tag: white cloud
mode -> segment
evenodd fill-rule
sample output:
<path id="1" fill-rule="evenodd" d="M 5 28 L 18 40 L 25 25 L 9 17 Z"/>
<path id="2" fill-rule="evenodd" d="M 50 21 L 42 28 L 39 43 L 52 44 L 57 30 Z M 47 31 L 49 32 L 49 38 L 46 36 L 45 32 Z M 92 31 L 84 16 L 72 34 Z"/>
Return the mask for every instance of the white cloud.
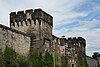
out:
<path id="1" fill-rule="evenodd" d="M 92 55 L 93 51 L 99 51 L 100 53 L 100 46 L 99 48 L 100 44 L 99 41 L 100 43 L 100 37 L 99 39 L 100 35 L 100 28 L 98 29 L 90 29 L 92 28 L 99 24 L 100 24 L 100 20 L 94 20 L 90 21 L 84 21 L 80 22 L 80 24 L 84 25 L 80 27 L 80 26 L 75 28 L 69 29 L 72 30 L 68 32 L 67 30 L 65 33 L 66 28 L 64 28 L 60 30 L 58 30 L 59 32 L 57 34 L 60 32 L 60 36 L 65 35 L 67 37 L 80 37 L 80 36 L 85 38 L 87 42 L 87 53 L 88 55 Z M 90 52 L 90 53 L 89 54 L 89 52 Z"/>
<path id="2" fill-rule="evenodd" d="M 100 25 L 100 20 L 93 19 L 89 21 L 81 21 L 79 22 L 80 26 L 73 29 L 76 30 L 80 31 L 83 30 L 89 30 L 94 28 L 95 27 L 97 26 L 95 25 Z"/>
<path id="3" fill-rule="evenodd" d="M 81 6 L 79 5 L 81 4 L 85 1 L 87 0 L 0 0 L 0 24 L 9 25 L 9 17 L 8 19 L 9 14 L 11 11 L 26 10 L 28 7 L 28 9 L 30 8 L 34 9 L 35 8 L 41 8 L 46 11 L 46 12 L 51 14 L 54 18 L 54 27 L 56 28 L 65 24 L 72 23 L 75 21 L 72 19 L 79 17 L 84 17 L 88 15 L 90 13 L 88 12 L 76 12 L 72 10 L 77 6 Z M 90 21 L 79 21 L 79 23 L 81 26 L 69 29 L 66 29 L 64 26 L 62 29 L 58 30 L 54 30 L 55 32 L 53 33 L 60 35 L 58 36 L 65 35 L 69 37 L 73 36 L 77 37 L 75 36 L 80 36 L 84 37 L 87 41 L 87 48 L 89 48 L 89 50 L 87 51 L 89 55 L 92 53 L 89 54 L 89 52 L 95 51 L 93 50 L 96 50 L 92 48 L 92 46 L 95 48 L 97 48 L 100 52 L 100 49 L 99 49 L 96 47 L 100 46 L 99 41 L 100 43 L 100 36 L 99 32 L 100 34 L 100 29 L 89 30 L 95 27 L 96 25 L 100 24 L 100 20 L 92 20 Z M 94 10 L 98 10 L 100 9 L 100 5 L 96 5 L 94 8 Z M 97 46 L 93 46 L 94 44 L 97 44 Z M 69 31 L 70 30 L 72 31 Z"/>
<path id="4" fill-rule="evenodd" d="M 80 26 L 74 27 L 70 28 L 72 27 L 66 29 L 66 26 L 61 28 L 58 30 L 55 29 L 54 31 L 56 35 L 60 36 L 65 35 L 67 37 L 82 37 L 86 39 L 86 46 L 87 44 L 86 48 L 87 52 L 86 50 L 87 55 L 90 55 L 88 56 L 93 55 L 91 54 L 95 51 L 99 51 L 100 53 L 100 42 L 99 44 L 100 40 L 100 37 L 99 39 L 100 35 L 100 28 L 93 28 L 97 26 L 95 25 L 100 25 L 100 20 L 92 19 L 94 20 L 86 21 L 79 21 Z"/>
<path id="5" fill-rule="evenodd" d="M 60 0 L 59 1 L 57 0 L 29 0 L 31 1 L 25 0 L 1 0 L 0 3 L 1 8 L 2 6 L 1 10 L 2 8 L 2 12 L 0 10 L 0 13 L 2 13 L 1 15 L 4 17 L 0 19 L 3 20 L 4 20 L 6 21 L 2 21 L 6 24 L 8 23 L 8 20 L 7 20 L 9 12 L 14 11 L 20 10 L 24 10 L 28 8 L 41 8 L 52 15 L 54 18 L 54 22 L 56 22 L 64 20 L 65 17 L 67 19 L 68 17 L 68 19 L 72 17 L 72 18 L 76 16 L 76 13 L 72 12 L 71 10 L 76 6 L 82 3 L 84 0 L 75 0 L 77 1 L 73 0 L 69 1 L 71 0 L 62 0 L 64 1 Z M 80 15 L 78 13 L 77 16 L 79 15 L 80 16 L 81 15 L 83 14 L 80 14 Z"/>

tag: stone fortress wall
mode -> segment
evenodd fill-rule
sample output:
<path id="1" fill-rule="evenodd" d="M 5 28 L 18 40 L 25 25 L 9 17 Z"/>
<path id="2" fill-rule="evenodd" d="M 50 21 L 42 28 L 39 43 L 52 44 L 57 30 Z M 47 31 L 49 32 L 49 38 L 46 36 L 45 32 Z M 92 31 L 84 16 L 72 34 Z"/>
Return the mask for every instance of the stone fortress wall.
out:
<path id="1" fill-rule="evenodd" d="M 34 12 L 32 9 L 24 11 L 12 12 L 10 14 L 10 28 L 15 29 L 19 31 L 21 31 L 30 36 L 31 38 L 31 47 L 33 47 L 33 49 L 39 48 L 43 48 L 45 50 L 53 51 L 54 48 L 57 52 L 63 54 L 61 55 L 65 55 L 65 51 L 68 47 L 68 49 L 70 48 L 74 50 L 75 51 L 80 54 L 81 53 L 83 53 L 84 52 L 85 54 L 85 39 L 81 38 L 83 37 L 74 38 L 76 37 L 72 38 L 68 38 L 68 39 L 62 37 L 60 38 L 54 35 L 52 35 L 53 21 L 53 17 L 42 10 L 40 9 L 35 9 Z M 79 50 L 81 52 L 79 53 Z"/>
<path id="2" fill-rule="evenodd" d="M 21 32 L 14 29 L 12 29 L 3 25 L 0 24 L 0 49 L 4 50 L 6 46 L 12 47 L 16 52 L 23 55 L 27 55 L 29 53 L 30 47 L 30 37 L 27 35 Z"/>
<path id="3" fill-rule="evenodd" d="M 78 38 L 74 37 L 68 38 L 62 37 L 58 37 L 52 34 L 53 22 L 53 17 L 42 10 L 40 9 L 35 9 L 34 12 L 31 8 L 30 10 L 23 11 L 13 12 L 10 13 L 10 28 L 0 24 L 0 49 L 3 49 L 4 50 L 6 46 L 9 46 L 13 48 L 16 52 L 23 55 L 27 55 L 28 54 L 30 49 L 32 48 L 34 52 L 36 49 L 40 49 L 38 50 L 45 52 L 43 51 L 47 51 L 51 52 L 54 51 L 60 54 L 62 58 L 62 63 L 66 61 L 63 61 L 64 57 L 66 57 L 67 55 L 69 62 L 70 66 L 73 65 L 75 65 L 75 61 L 74 59 L 75 57 L 79 57 L 82 56 L 80 57 L 86 56 L 85 51 L 86 43 L 85 39 L 81 37 L 76 37 Z"/>
<path id="4" fill-rule="evenodd" d="M 93 57 L 86 56 L 87 62 L 89 67 L 98 67 L 98 63 L 96 59 L 92 58 Z"/>
<path id="5" fill-rule="evenodd" d="M 53 44 L 54 48 L 57 53 L 60 53 L 62 61 L 62 63 L 66 63 L 65 57 L 67 57 L 68 61 L 68 65 L 71 67 L 72 67 L 72 65 L 75 67 L 76 67 L 76 62 L 75 58 L 81 57 L 85 57 L 86 56 L 85 51 L 86 42 L 84 38 L 80 37 L 68 37 L 70 38 L 60 37 L 60 38 L 53 35 Z"/>
<path id="6" fill-rule="evenodd" d="M 48 46 L 52 45 L 52 35 L 53 21 L 53 17 L 48 14 L 42 10 L 40 9 L 35 9 L 34 12 L 32 9 L 24 11 L 12 12 L 10 14 L 10 28 L 18 30 L 24 32 L 24 33 L 29 35 L 31 38 L 31 47 L 34 49 L 38 49 L 41 48 L 41 51 L 44 50 L 45 46 L 46 47 L 49 49 L 47 50 L 51 50 L 48 48 Z M 43 45 L 43 49 L 42 47 Z M 35 48 L 34 47 L 35 45 Z"/>

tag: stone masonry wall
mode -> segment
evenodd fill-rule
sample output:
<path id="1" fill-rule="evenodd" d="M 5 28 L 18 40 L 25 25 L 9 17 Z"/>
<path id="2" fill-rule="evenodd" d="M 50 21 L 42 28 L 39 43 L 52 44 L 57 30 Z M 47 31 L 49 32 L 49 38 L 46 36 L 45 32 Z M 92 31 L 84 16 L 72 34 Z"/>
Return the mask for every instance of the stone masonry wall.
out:
<path id="1" fill-rule="evenodd" d="M 92 58 L 93 57 L 86 56 L 88 66 L 91 67 L 98 67 L 97 60 Z"/>
<path id="2" fill-rule="evenodd" d="M 27 35 L 21 32 L 10 28 L 2 25 L 0 25 L 0 49 L 4 50 L 6 46 L 12 47 L 16 52 L 23 55 L 27 55 L 29 53 L 30 45 L 30 37 Z"/>
<path id="3" fill-rule="evenodd" d="M 34 52 L 36 49 L 41 49 L 41 51 L 44 51 L 45 47 L 46 49 L 47 50 L 46 46 L 47 47 L 48 46 L 49 48 L 52 44 L 52 35 L 53 21 L 53 17 L 41 9 L 37 9 L 33 10 L 34 9 L 30 9 L 28 10 L 23 11 L 11 12 L 10 15 L 10 28 L 15 29 L 19 31 L 23 32 L 28 35 L 31 36 L 31 41 L 32 39 L 31 44 L 31 46 L 33 49 Z M 51 49 L 47 49 L 49 50 L 51 50 Z"/>

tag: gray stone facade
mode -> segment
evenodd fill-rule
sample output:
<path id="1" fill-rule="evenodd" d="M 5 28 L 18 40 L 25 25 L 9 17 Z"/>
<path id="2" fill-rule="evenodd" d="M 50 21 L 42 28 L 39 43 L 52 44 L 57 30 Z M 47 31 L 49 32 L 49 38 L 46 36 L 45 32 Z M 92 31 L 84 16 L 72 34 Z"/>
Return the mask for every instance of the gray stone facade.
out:
<path id="1" fill-rule="evenodd" d="M 29 53 L 30 47 L 30 37 L 27 35 L 21 32 L 7 27 L 0 24 L 0 49 L 4 50 L 6 46 L 12 47 L 15 51 L 19 53 L 19 54 L 26 55 Z"/>
<path id="2" fill-rule="evenodd" d="M 98 67 L 98 63 L 96 59 L 92 58 L 93 57 L 86 56 L 87 62 L 89 67 Z"/>
<path id="3" fill-rule="evenodd" d="M 93 56 L 92 54 L 93 59 L 95 59 L 97 61 L 98 67 L 100 67 L 100 53 L 98 52 L 94 52 Z"/>
<path id="4" fill-rule="evenodd" d="M 15 12 L 11 12 L 10 15 L 10 27 L 17 30 L 24 32 L 26 34 L 30 35 L 32 41 L 31 42 L 31 47 L 34 49 L 32 50 L 39 49 L 42 51 L 50 51 L 50 48 L 48 47 L 52 46 L 52 35 L 53 21 L 53 17 L 48 14 L 42 10 L 40 9 L 35 9 L 34 12 L 31 8 L 30 10 L 26 10 L 24 14 L 24 11 L 18 11 L 17 13 Z M 44 49 L 45 48 L 47 49 Z"/>

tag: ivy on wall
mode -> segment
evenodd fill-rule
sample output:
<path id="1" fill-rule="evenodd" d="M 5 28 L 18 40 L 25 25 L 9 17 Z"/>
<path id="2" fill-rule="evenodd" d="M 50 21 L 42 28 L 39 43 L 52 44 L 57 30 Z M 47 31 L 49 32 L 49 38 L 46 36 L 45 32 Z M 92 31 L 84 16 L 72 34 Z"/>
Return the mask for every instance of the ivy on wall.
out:
<path id="1" fill-rule="evenodd" d="M 60 67 L 61 67 L 61 58 L 60 54 L 56 52 L 52 52 L 53 58 L 55 65 L 55 66 Z"/>
<path id="2" fill-rule="evenodd" d="M 55 64 L 55 67 L 68 67 L 68 61 L 66 56 L 65 59 L 65 63 L 63 63 L 61 62 L 61 58 L 60 54 L 55 52 L 49 53 L 50 52 L 45 52 L 45 53 L 43 56 L 41 52 L 37 50 L 33 52 L 32 51 L 31 49 L 30 52 L 30 53 L 27 57 L 20 55 L 13 50 L 12 48 L 6 47 L 4 52 L 3 53 L 0 49 L 0 67 L 54 67 Z M 79 67 L 88 67 L 87 62 L 85 57 L 79 57 L 81 58 L 77 58 L 75 59 L 76 63 L 76 66 Z"/>
<path id="3" fill-rule="evenodd" d="M 53 55 L 48 52 L 47 51 L 43 57 L 41 53 L 42 52 L 37 51 L 33 52 L 31 50 L 29 56 L 26 57 L 21 55 L 17 54 L 12 48 L 6 47 L 4 52 L 3 53 L 0 49 L 0 67 L 53 67 L 54 66 L 53 62 L 54 64 L 53 59 Z"/>
<path id="4" fill-rule="evenodd" d="M 88 67 L 88 66 L 87 62 L 86 57 L 80 57 L 76 59 L 76 66 L 79 67 Z"/>

